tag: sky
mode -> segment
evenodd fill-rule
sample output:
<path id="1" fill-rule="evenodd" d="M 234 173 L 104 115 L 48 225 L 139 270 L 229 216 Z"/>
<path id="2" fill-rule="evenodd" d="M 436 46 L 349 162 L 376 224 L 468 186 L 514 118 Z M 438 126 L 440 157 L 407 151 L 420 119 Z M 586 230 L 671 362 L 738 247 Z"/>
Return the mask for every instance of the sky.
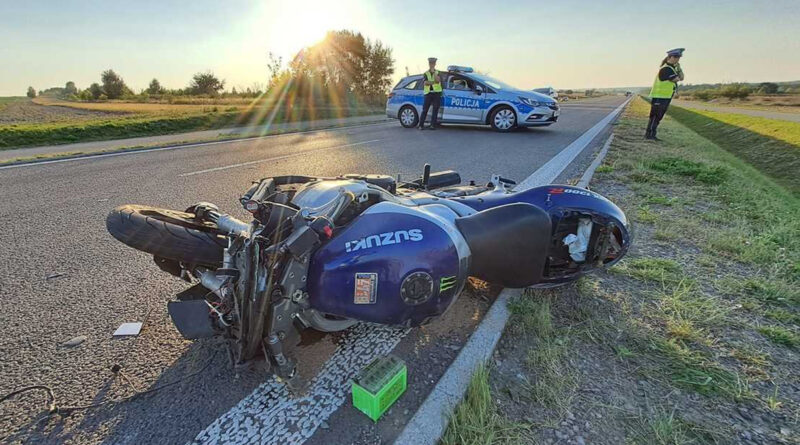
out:
<path id="1" fill-rule="evenodd" d="M 195 72 L 211 70 L 226 81 L 226 87 L 244 87 L 266 83 L 268 51 L 289 59 L 301 48 L 319 41 L 328 29 L 356 30 L 393 48 L 397 80 L 408 70 L 413 74 L 425 70 L 427 56 L 439 57 L 440 69 L 452 64 L 471 66 L 518 87 L 593 88 L 650 85 L 666 49 L 687 47 L 682 63 L 687 83 L 746 82 L 800 80 L 800 0 L 674 0 L 667 2 L 618 0 L 498 1 L 466 0 L 443 2 L 360 0 L 232 0 L 150 1 L 0 0 L 0 96 L 24 95 L 29 84 L 39 90 L 73 81 L 82 89 L 99 80 L 100 72 L 111 67 L 136 91 L 145 87 L 154 76 L 167 88 L 185 88 Z"/>

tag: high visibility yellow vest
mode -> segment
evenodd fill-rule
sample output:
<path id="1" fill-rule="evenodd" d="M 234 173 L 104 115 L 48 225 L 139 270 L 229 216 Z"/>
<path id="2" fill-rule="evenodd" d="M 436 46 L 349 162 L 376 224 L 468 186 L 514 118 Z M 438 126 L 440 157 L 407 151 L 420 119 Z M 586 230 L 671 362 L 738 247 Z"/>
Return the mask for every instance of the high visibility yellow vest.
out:
<path id="1" fill-rule="evenodd" d="M 667 99 L 672 98 L 675 91 L 676 84 L 673 82 L 668 80 L 664 81 L 660 80 L 657 72 L 650 94 L 650 98 L 660 98 Z M 661 68 L 668 67 L 673 70 L 674 73 L 677 74 L 677 70 L 673 66 L 668 64 L 664 64 Z"/>
<path id="2" fill-rule="evenodd" d="M 424 85 L 424 94 L 428 94 L 431 90 L 431 88 L 433 92 L 442 92 L 442 86 L 439 80 L 439 73 L 437 69 L 433 74 L 428 70 L 424 72 L 426 80 L 430 82 L 434 82 L 432 86 L 430 85 Z"/>

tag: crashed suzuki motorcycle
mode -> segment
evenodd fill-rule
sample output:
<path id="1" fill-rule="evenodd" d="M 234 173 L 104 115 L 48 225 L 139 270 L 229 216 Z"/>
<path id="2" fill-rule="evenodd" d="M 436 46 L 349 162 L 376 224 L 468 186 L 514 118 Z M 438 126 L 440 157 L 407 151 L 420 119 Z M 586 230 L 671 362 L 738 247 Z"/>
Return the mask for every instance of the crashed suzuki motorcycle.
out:
<path id="1" fill-rule="evenodd" d="M 107 218 L 107 230 L 122 243 L 151 254 L 160 269 L 195 284 L 168 303 L 168 312 L 181 335 L 190 339 L 221 335 L 231 338 L 234 361 L 241 364 L 263 353 L 276 376 L 289 380 L 296 371 L 288 350 L 299 342 L 299 332 L 307 327 L 328 332 L 344 330 L 359 321 L 390 325 L 419 326 L 443 314 L 456 300 L 470 275 L 504 287 L 552 286 L 573 281 L 588 271 L 617 262 L 626 252 L 630 243 L 629 224 L 623 212 L 609 200 L 589 190 L 556 184 L 514 192 L 514 182 L 495 175 L 487 185 L 461 185 L 461 177 L 453 170 L 433 174 L 427 164 L 421 178 L 404 183 L 383 175 L 349 175 L 331 178 L 288 176 L 265 178 L 255 183 L 239 200 L 254 219 L 248 224 L 207 203 L 197 203 L 183 212 L 129 204 L 113 210 Z"/>

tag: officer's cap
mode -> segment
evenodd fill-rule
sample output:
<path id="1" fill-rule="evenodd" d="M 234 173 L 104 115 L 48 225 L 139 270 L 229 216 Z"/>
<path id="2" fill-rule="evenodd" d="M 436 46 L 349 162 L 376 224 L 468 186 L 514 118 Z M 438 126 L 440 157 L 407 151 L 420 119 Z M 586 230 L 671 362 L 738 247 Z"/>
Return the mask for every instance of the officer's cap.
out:
<path id="1" fill-rule="evenodd" d="M 685 50 L 685 48 L 677 48 L 667 51 L 667 55 L 669 56 L 682 57 L 682 55 Z"/>
<path id="2" fill-rule="evenodd" d="M 437 58 L 433 57 L 429 57 L 428 60 L 429 63 L 433 63 L 437 62 Z"/>

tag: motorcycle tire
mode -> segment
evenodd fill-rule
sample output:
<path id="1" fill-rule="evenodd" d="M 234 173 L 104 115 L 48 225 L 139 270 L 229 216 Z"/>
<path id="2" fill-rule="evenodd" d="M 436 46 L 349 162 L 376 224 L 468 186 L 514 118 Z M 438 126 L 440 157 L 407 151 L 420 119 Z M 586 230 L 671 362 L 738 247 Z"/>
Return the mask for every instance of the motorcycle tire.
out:
<path id="1" fill-rule="evenodd" d="M 113 237 L 129 246 L 156 256 L 189 264 L 218 267 L 222 264 L 223 250 L 227 245 L 227 239 L 213 223 L 194 220 L 195 214 L 140 205 L 124 205 L 112 210 L 106 220 L 106 228 Z"/>

